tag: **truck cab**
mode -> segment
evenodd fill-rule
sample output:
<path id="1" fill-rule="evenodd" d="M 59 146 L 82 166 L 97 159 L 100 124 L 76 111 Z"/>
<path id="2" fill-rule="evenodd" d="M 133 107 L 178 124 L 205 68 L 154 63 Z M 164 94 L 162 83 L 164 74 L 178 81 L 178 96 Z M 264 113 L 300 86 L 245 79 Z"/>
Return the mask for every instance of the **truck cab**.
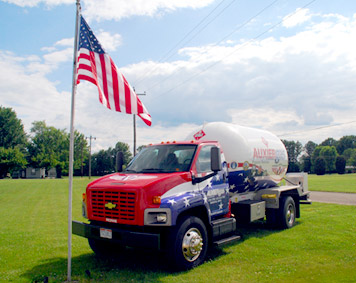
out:
<path id="1" fill-rule="evenodd" d="M 116 245 L 151 248 L 167 251 L 175 266 L 181 269 L 191 268 L 201 263 L 204 259 L 209 244 L 216 243 L 226 238 L 237 239 L 234 233 L 236 229 L 236 220 L 231 216 L 229 194 L 229 186 L 227 178 L 227 166 L 219 143 L 212 141 L 194 141 L 190 142 L 171 142 L 149 145 L 136 156 L 123 172 L 112 174 L 98 179 L 88 185 L 83 200 L 83 215 L 89 220 L 90 224 L 73 221 L 73 233 L 88 238 L 90 246 L 97 253 L 103 253 Z"/>

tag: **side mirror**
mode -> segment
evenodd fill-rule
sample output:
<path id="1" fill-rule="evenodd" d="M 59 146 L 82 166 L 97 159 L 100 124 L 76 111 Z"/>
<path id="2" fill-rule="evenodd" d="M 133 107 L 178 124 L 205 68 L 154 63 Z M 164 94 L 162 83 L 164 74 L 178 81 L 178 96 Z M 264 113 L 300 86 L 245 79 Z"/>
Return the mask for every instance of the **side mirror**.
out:
<path id="1" fill-rule="evenodd" d="M 192 181 L 193 185 L 204 181 L 214 176 L 220 171 L 222 170 L 221 157 L 220 149 L 217 147 L 215 146 L 211 148 L 210 155 L 210 161 L 211 171 L 213 171 L 214 172 L 203 177 L 195 177 L 193 174 L 192 177 Z"/>
<path id="2" fill-rule="evenodd" d="M 217 172 L 222 170 L 221 157 L 220 150 L 217 146 L 211 148 L 211 170 L 216 173 Z"/>
<path id="3" fill-rule="evenodd" d="M 117 151 L 116 160 L 116 164 L 117 172 L 121 172 L 123 171 L 124 157 L 123 152 L 119 151 L 118 153 Z"/>

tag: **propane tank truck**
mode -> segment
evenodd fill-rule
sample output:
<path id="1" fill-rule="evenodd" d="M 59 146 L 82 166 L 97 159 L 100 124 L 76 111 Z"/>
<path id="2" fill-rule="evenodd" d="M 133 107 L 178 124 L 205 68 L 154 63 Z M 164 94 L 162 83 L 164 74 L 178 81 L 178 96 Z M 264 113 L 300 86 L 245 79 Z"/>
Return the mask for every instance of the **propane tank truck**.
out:
<path id="1" fill-rule="evenodd" d="M 102 177 L 89 184 L 83 197 L 83 216 L 88 219 L 87 223 L 73 221 L 72 225 L 74 234 L 88 238 L 91 249 L 99 255 L 107 255 L 111 252 L 119 251 L 118 247 L 126 246 L 147 249 L 161 250 L 165 252 L 176 269 L 187 269 L 195 267 L 204 261 L 209 246 L 226 244 L 239 239 L 237 231 L 238 224 L 261 220 L 281 229 L 287 229 L 294 226 L 296 219 L 300 217 L 300 204 L 309 203 L 307 173 L 287 174 L 288 158 L 284 145 L 276 136 L 266 131 L 220 122 L 206 123 L 191 134 L 182 142 L 172 141 L 149 145 L 135 156 L 124 171 Z M 278 184 L 285 178 L 285 185 Z"/>

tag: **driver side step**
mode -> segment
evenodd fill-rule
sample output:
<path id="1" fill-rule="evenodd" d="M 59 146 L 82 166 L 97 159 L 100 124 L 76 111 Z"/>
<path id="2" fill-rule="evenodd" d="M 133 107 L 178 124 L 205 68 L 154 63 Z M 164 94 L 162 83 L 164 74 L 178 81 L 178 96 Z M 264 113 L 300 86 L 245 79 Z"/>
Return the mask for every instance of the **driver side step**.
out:
<path id="1" fill-rule="evenodd" d="M 212 221 L 213 243 L 213 245 L 218 246 L 220 246 L 241 239 L 241 236 L 235 234 L 236 232 L 236 219 L 232 217 L 230 218 L 223 218 Z"/>
<path id="2" fill-rule="evenodd" d="M 239 235 L 232 235 L 232 236 L 213 242 L 213 245 L 218 247 L 223 245 L 228 244 L 241 239 L 241 236 Z"/>

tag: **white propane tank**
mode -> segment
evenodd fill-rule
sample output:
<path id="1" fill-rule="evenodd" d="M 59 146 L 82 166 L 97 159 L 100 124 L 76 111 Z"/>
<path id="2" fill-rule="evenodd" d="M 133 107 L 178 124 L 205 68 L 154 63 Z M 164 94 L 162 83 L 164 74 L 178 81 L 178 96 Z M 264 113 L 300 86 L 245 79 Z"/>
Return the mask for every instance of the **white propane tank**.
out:
<path id="1" fill-rule="evenodd" d="M 283 178 L 287 172 L 288 162 L 288 156 L 284 145 L 278 137 L 268 131 L 260 130 L 223 122 L 213 122 L 204 124 L 204 125 L 190 134 L 185 140 L 201 140 L 218 141 L 223 150 L 229 174 L 229 178 L 230 191 L 241 193 L 249 191 L 255 191 L 261 188 L 265 188 L 277 185 Z"/>

